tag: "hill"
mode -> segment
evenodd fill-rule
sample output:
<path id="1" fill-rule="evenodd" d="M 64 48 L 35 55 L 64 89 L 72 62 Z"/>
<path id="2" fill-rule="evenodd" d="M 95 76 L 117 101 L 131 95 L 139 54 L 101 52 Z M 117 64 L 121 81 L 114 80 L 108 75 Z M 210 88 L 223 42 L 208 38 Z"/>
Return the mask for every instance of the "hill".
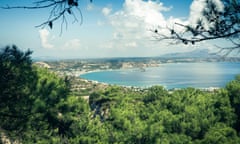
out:
<path id="1" fill-rule="evenodd" d="M 161 56 L 161 57 L 168 58 L 216 58 L 220 56 L 216 55 L 215 55 L 211 53 L 210 52 L 208 49 L 198 49 L 188 52 L 183 52 L 169 53 L 162 55 Z"/>

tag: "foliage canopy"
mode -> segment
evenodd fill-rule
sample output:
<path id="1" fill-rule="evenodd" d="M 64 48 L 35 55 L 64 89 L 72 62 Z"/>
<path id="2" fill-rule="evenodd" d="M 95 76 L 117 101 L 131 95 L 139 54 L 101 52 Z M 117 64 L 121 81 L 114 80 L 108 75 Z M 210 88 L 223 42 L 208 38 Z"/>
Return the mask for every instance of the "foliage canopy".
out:
<path id="1" fill-rule="evenodd" d="M 13 141 L 16 140 L 23 143 L 127 143 L 171 143 L 178 144 L 195 143 L 199 144 L 212 143 L 240 143 L 240 139 L 239 120 L 240 116 L 239 109 L 240 105 L 239 96 L 240 85 L 239 76 L 234 80 L 228 83 L 225 88 L 212 92 L 206 92 L 192 88 L 187 88 L 170 92 L 160 86 L 154 86 L 150 88 L 138 90 L 116 86 L 111 86 L 91 94 L 88 101 L 71 94 L 67 79 L 61 78 L 54 73 L 46 69 L 33 66 L 30 55 L 31 51 L 22 52 L 15 46 L 3 48 L 0 53 L 0 68 L 0 134 L 5 136 Z M 0 142 L 4 143 L 2 137 Z"/>

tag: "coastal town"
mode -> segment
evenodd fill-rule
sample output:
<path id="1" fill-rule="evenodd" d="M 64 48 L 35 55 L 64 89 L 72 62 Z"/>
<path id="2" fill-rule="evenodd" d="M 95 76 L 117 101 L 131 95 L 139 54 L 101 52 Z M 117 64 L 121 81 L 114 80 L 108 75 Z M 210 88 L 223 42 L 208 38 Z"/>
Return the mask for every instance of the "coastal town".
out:
<path id="1" fill-rule="evenodd" d="M 180 59 L 172 58 L 156 58 L 152 57 L 150 58 L 116 58 L 94 59 L 79 59 L 65 60 L 43 61 L 39 61 L 35 62 L 35 65 L 46 68 L 56 73 L 60 76 L 69 78 L 71 82 L 71 90 L 74 95 L 83 96 L 87 97 L 89 95 L 93 92 L 108 87 L 108 84 L 104 83 L 100 83 L 96 81 L 88 80 L 81 78 L 81 75 L 86 73 L 98 71 L 112 70 L 125 69 L 134 69 L 139 71 L 144 72 L 146 68 L 151 67 L 158 67 L 164 64 L 169 63 L 183 63 L 206 62 L 220 62 L 224 60 L 217 58 L 204 58 L 206 59 L 200 58 L 199 59 L 193 58 L 178 58 Z M 219 88 L 215 87 L 206 88 L 201 90 L 208 91 L 213 91 Z M 134 90 L 138 90 L 141 88 L 134 87 L 130 87 L 136 89 Z M 172 89 L 168 91 L 175 90 L 176 89 Z"/>
<path id="2" fill-rule="evenodd" d="M 69 59 L 42 61 L 36 61 L 35 64 L 39 65 L 39 66 L 47 68 L 59 74 L 59 75 L 76 76 L 78 77 L 82 74 L 94 71 L 110 70 L 125 69 L 138 69 L 142 71 L 144 71 L 145 68 L 150 67 L 158 67 L 162 65 L 162 64 L 171 63 L 184 63 L 205 62 L 215 62 L 228 61 L 232 61 L 232 60 L 236 61 L 236 59 L 224 59 L 219 57 L 209 58 L 171 58 L 151 57 L 139 57 L 135 58 L 115 58 L 83 59 Z M 239 60 L 238 58 L 237 61 Z"/>
<path id="3" fill-rule="evenodd" d="M 70 79 L 71 85 L 71 90 L 74 95 L 87 97 L 89 95 L 93 92 L 108 87 L 108 84 L 90 80 L 82 79 L 80 76 L 83 74 L 91 72 L 108 70 L 127 69 L 132 69 L 134 68 L 140 71 L 144 72 L 145 68 L 150 67 L 156 67 L 160 66 L 161 62 L 162 61 L 152 60 L 147 60 L 145 59 L 140 61 L 139 59 L 121 59 L 116 58 L 118 59 L 113 58 L 115 59 L 89 59 L 71 60 L 49 61 L 41 61 L 35 62 L 35 65 L 46 68 L 58 74 L 59 76 L 63 77 L 67 77 Z M 138 88 L 134 88 L 135 90 L 140 89 Z"/>

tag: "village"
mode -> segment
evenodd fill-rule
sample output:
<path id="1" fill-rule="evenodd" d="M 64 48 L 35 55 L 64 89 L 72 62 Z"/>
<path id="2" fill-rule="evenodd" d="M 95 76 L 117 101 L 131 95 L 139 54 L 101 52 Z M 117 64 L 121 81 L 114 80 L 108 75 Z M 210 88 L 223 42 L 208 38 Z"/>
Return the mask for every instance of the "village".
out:
<path id="1" fill-rule="evenodd" d="M 111 70 L 126 69 L 134 69 L 139 71 L 144 72 L 146 68 L 151 67 L 158 67 L 163 64 L 170 63 L 178 63 L 185 62 L 183 63 L 204 62 L 215 62 L 220 60 L 218 59 L 203 59 L 185 58 L 175 59 L 167 58 L 169 59 L 163 58 L 156 58 L 117 58 L 95 59 L 80 59 L 51 61 L 41 62 L 35 62 L 35 65 L 46 68 L 56 73 L 62 77 L 69 77 L 71 84 L 71 91 L 74 95 L 79 96 L 88 97 L 92 92 L 107 88 L 110 84 L 103 83 L 97 82 L 99 81 L 88 80 L 81 78 L 81 75 L 92 72 L 101 71 Z M 208 88 L 204 88 L 200 90 L 212 92 L 219 88 L 213 87 Z M 130 87 L 126 86 L 126 88 L 130 88 L 136 91 L 143 90 L 143 88 L 135 87 Z M 170 89 L 169 92 L 177 90 L 177 88 L 173 89 Z"/>

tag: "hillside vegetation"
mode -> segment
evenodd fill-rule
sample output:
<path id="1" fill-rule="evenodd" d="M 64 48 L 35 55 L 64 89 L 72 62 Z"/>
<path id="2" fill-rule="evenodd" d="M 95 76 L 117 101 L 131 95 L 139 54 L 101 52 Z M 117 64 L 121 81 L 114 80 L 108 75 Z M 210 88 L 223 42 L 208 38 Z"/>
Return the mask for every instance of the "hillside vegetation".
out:
<path id="1" fill-rule="evenodd" d="M 31 51 L 22 52 L 15 46 L 1 49 L 0 54 L 0 130 L 1 139 L 0 143 L 4 143 L 8 140 L 20 143 L 87 143 L 91 144 L 100 143 L 139 143 L 186 144 L 190 143 L 205 144 L 209 143 L 222 144 L 226 143 L 231 144 L 240 143 L 240 76 L 227 84 L 225 88 L 220 89 L 213 92 L 205 92 L 192 88 L 183 89 L 170 92 L 160 86 L 154 86 L 150 88 L 142 90 L 129 89 L 117 86 L 110 86 L 91 93 L 88 100 L 76 95 L 70 91 L 71 85 L 68 78 L 61 77 L 45 68 L 40 68 L 32 65 L 31 55 Z"/>

